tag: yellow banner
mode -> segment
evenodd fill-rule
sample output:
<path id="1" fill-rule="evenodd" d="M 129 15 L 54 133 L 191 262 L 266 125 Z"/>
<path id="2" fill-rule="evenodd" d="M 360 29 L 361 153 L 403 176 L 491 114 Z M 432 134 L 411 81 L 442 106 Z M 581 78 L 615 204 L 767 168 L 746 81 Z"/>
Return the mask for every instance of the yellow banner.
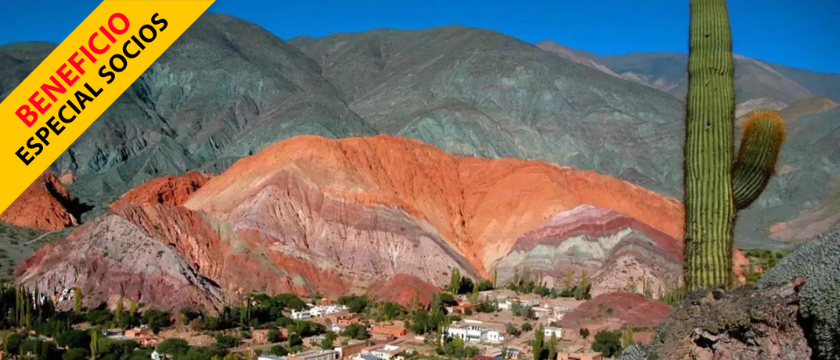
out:
<path id="1" fill-rule="evenodd" d="M 0 171 L 3 175 L 0 190 L 0 214 L 61 154 L 212 4 L 214 0 L 105 0 L 0 104 Z"/>

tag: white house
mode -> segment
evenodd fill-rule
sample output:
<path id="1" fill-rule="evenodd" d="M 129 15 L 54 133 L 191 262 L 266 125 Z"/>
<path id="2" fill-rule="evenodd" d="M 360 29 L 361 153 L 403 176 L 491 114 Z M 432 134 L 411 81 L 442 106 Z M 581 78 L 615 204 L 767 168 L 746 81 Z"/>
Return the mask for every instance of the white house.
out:
<path id="1" fill-rule="evenodd" d="M 372 349 L 370 349 L 369 353 L 375 356 L 380 359 L 385 360 L 389 360 L 401 352 L 400 347 L 395 345 L 386 344 L 386 345 Z"/>
<path id="2" fill-rule="evenodd" d="M 545 327 L 544 330 L 544 334 L 546 338 L 550 338 L 553 335 L 558 339 L 562 338 L 563 334 L 563 329 L 558 327 Z"/>
<path id="3" fill-rule="evenodd" d="M 300 320 L 307 319 L 312 317 L 311 312 L 308 310 L 304 310 L 300 311 L 292 310 L 291 314 L 291 318 L 296 320 Z"/>
<path id="4" fill-rule="evenodd" d="M 326 315 L 341 313 L 344 309 L 341 307 L 334 305 L 318 305 L 313 307 L 309 310 L 311 317 L 322 317 Z"/>
<path id="5" fill-rule="evenodd" d="M 286 357 L 277 356 L 268 354 L 263 354 L 258 357 L 257 360 L 286 360 Z"/>
<path id="6" fill-rule="evenodd" d="M 487 323 L 477 320 L 467 319 L 454 324 L 447 328 L 447 335 L 454 338 L 459 338 L 466 342 L 479 343 L 502 343 L 505 339 L 505 328 L 502 324 Z"/>

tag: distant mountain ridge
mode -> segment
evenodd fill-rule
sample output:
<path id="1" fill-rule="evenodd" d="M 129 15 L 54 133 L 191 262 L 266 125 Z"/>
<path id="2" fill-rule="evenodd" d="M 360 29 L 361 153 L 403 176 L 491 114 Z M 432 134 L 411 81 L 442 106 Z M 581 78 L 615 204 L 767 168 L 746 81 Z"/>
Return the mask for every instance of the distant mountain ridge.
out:
<path id="1" fill-rule="evenodd" d="M 782 102 L 788 105 L 806 99 L 821 96 L 827 97 L 835 101 L 840 101 L 840 74 L 821 73 L 774 64 L 759 60 L 735 55 L 735 76 L 736 102 L 740 104 L 752 100 L 764 98 Z M 598 56 L 594 54 L 568 48 L 548 39 L 536 44 L 540 48 L 565 58 L 582 59 L 591 67 L 622 78 L 651 86 L 669 93 L 684 100 L 687 90 L 687 74 L 688 54 L 664 52 L 630 53 L 622 55 Z"/>

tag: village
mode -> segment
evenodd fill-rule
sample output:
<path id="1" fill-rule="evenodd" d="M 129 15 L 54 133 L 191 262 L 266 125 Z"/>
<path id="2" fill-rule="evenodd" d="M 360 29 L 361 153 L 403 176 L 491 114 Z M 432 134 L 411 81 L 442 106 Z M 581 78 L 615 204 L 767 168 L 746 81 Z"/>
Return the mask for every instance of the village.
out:
<path id="1" fill-rule="evenodd" d="M 14 311 L 17 316 L 7 322 L 24 324 L 21 331 L 4 334 L 1 359 L 59 359 L 66 360 L 96 358 L 121 359 L 181 360 L 206 359 L 307 360 L 394 360 L 443 358 L 485 360 L 600 360 L 617 356 L 621 348 L 637 341 L 632 332 L 579 328 L 563 328 L 561 324 L 566 314 L 589 301 L 588 284 L 584 283 L 560 289 L 548 289 L 527 280 L 496 290 L 486 279 L 478 283 L 454 273 L 451 285 L 435 294 L 426 303 L 418 296 L 405 305 L 373 299 L 363 295 L 347 295 L 336 299 L 318 298 L 304 299 L 292 294 L 269 295 L 251 294 L 244 297 L 240 306 L 227 306 L 215 316 L 184 309 L 177 313 L 153 309 L 138 313 L 136 302 L 120 300 L 112 310 L 104 304 L 94 309 L 83 308 L 78 301 L 74 311 L 52 313 L 50 329 L 64 321 L 70 330 L 36 330 L 48 326 L 33 324 L 33 317 L 43 321 L 47 314 Z M 62 291 L 55 301 L 74 301 L 83 297 L 80 291 Z M 41 293 L 38 309 L 52 303 Z M 32 307 L 27 296 L 18 296 L 24 307 Z M 107 354 L 115 349 L 120 349 L 118 354 Z"/>

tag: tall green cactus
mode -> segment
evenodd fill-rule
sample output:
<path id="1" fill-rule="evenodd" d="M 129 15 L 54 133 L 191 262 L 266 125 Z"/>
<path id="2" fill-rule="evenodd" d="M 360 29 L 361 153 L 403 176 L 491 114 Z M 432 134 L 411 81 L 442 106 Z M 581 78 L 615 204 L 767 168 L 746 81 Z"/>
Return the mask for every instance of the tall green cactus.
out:
<path id="1" fill-rule="evenodd" d="M 785 125 L 777 113 L 757 112 L 744 124 L 744 134 L 737 160 L 733 162 L 733 140 L 735 99 L 734 90 L 732 45 L 726 0 L 690 0 L 690 30 L 689 85 L 687 101 L 685 160 L 685 266 L 686 284 L 689 289 L 705 287 L 728 287 L 732 270 L 733 234 L 736 211 L 747 206 L 758 197 L 772 174 L 785 136 Z"/>

